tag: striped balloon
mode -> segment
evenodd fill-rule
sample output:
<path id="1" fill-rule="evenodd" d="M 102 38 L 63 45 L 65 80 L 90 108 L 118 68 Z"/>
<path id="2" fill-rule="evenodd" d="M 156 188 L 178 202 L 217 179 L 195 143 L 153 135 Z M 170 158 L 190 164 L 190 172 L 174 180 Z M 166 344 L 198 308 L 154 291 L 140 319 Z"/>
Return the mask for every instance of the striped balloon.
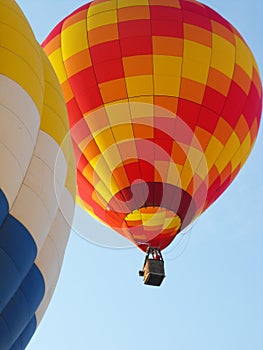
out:
<path id="1" fill-rule="evenodd" d="M 36 41 L 27 21 L 14 0 L 0 0 L 0 162 L 1 166 L 0 177 L 0 349 L 24 349 L 32 336 L 48 305 L 57 282 L 70 230 L 74 210 L 75 190 L 75 167 L 73 151 L 70 139 L 65 138 L 68 132 L 68 124 L 65 104 L 61 90 L 55 74 L 44 52 Z"/>
<path id="2" fill-rule="evenodd" d="M 124 0 L 112 1 L 96 0 L 78 9 L 58 24 L 42 44 L 60 80 L 67 106 L 77 165 L 77 200 L 90 213 L 129 239 L 144 250 L 149 246 L 164 249 L 181 230 L 192 222 L 215 201 L 232 182 L 245 162 L 254 144 L 259 128 L 262 104 L 262 89 L 258 68 L 252 53 L 238 31 L 227 21 L 209 7 L 193 0 Z"/>

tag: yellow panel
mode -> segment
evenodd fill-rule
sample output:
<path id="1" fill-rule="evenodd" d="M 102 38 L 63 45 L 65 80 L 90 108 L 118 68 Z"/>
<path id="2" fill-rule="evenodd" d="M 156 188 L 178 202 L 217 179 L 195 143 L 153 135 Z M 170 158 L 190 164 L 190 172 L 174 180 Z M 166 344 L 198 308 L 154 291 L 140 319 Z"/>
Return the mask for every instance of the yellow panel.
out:
<path id="1" fill-rule="evenodd" d="M 185 166 L 184 166 L 182 171 L 181 174 L 181 182 L 180 187 L 185 190 L 187 190 L 188 187 L 193 178 L 193 171 L 192 169 Z"/>
<path id="2" fill-rule="evenodd" d="M 181 220 L 179 216 L 176 216 L 172 218 L 166 218 L 164 222 L 163 227 L 165 229 L 173 229 L 173 228 L 178 230 L 181 226 Z"/>
<path id="3" fill-rule="evenodd" d="M 153 125 L 153 119 L 154 112 L 153 97 L 151 96 L 144 96 L 140 97 L 141 96 L 131 99 L 130 108 L 132 119 L 135 119 L 134 122 L 136 122 L 136 119 L 148 117 L 150 124 L 147 123 L 147 125 Z M 150 121 L 151 119 L 152 121 L 151 123 Z"/>
<path id="4" fill-rule="evenodd" d="M 182 61 L 181 57 L 172 56 L 158 55 L 153 55 L 153 63 L 154 75 L 160 75 L 177 76 L 177 77 L 181 76 Z"/>
<path id="5" fill-rule="evenodd" d="M 96 2 L 92 2 L 91 5 L 88 10 L 88 22 L 90 19 L 90 17 L 95 15 L 101 12 L 104 12 L 116 9 L 116 0 L 112 0 L 110 1 Z"/>
<path id="6" fill-rule="evenodd" d="M 108 186 L 110 185 L 111 177 L 112 172 L 110 170 L 107 164 L 102 156 L 101 156 L 97 162 L 95 167 L 94 168 L 95 172 L 98 174 L 100 174 L 100 178 L 104 183 L 107 187 Z M 94 177 L 93 179 L 89 179 L 94 186 L 95 175 L 94 173 Z M 83 175 L 87 174 L 86 173 L 84 168 Z"/>
<path id="7" fill-rule="evenodd" d="M 88 17 L 88 22 L 87 20 L 88 26 L 88 30 L 91 30 L 95 28 L 100 27 L 118 22 L 116 10 L 110 10 L 112 11 L 107 11 L 100 13 L 96 13 L 95 15 L 91 16 Z"/>
<path id="8" fill-rule="evenodd" d="M 197 149 L 194 147 L 190 146 L 187 154 L 187 158 L 193 170 L 195 173 L 198 166 L 201 162 L 204 162 L 204 155 L 202 151 Z"/>
<path id="9" fill-rule="evenodd" d="M 103 152 L 108 149 L 111 145 L 115 143 L 115 140 L 110 129 L 107 129 L 105 130 L 99 134 L 95 136 L 94 137 L 94 138 L 98 146 L 101 151 L 102 152 Z"/>
<path id="10" fill-rule="evenodd" d="M 109 203 L 112 197 L 112 193 L 110 193 L 110 192 L 107 188 L 102 181 L 100 183 L 96 185 L 95 191 L 100 194 L 103 199 L 104 199 L 106 203 Z"/>
<path id="11" fill-rule="evenodd" d="M 116 181 L 114 177 L 113 178 L 112 176 L 111 181 L 109 189 L 110 187 L 110 191 L 112 195 L 113 196 L 119 192 L 120 190 L 120 186 Z"/>
<path id="12" fill-rule="evenodd" d="M 118 8 L 120 8 L 132 6 L 142 6 L 149 5 L 149 1 L 147 0 L 118 0 Z"/>
<path id="13" fill-rule="evenodd" d="M 218 156 L 221 152 L 224 147 L 223 145 L 216 137 L 212 136 L 210 141 L 205 151 L 205 155 L 207 160 L 207 164 L 208 170 L 210 170 Z"/>
<path id="14" fill-rule="evenodd" d="M 141 215 L 140 210 L 136 210 L 132 212 L 127 215 L 125 220 L 128 221 L 141 221 Z"/>
<path id="15" fill-rule="evenodd" d="M 180 77 L 172 76 L 155 76 L 154 79 L 154 94 L 157 95 L 170 96 L 179 97 L 180 89 L 181 78 Z"/>
<path id="16" fill-rule="evenodd" d="M 250 50 L 241 38 L 240 38 L 236 35 L 235 34 L 236 44 L 236 63 L 240 66 L 241 66 L 243 70 L 247 73 L 250 78 L 252 78 L 254 60 Z"/>
<path id="17" fill-rule="evenodd" d="M 241 162 L 242 158 L 242 151 L 240 147 L 236 152 L 234 156 L 233 156 L 231 160 L 232 170 L 233 171 L 238 167 Z"/>
<path id="18" fill-rule="evenodd" d="M 242 143 L 241 146 L 242 155 L 247 155 L 251 150 L 252 145 L 251 144 L 251 138 L 249 132 L 246 137 Z M 243 161 L 242 159 L 242 163 L 244 163 Z"/>
<path id="19" fill-rule="evenodd" d="M 92 159 L 90 160 L 89 161 L 90 164 L 93 168 L 94 170 L 96 167 L 96 165 L 100 158 L 102 157 L 100 153 L 99 155 L 98 155 Z"/>
<path id="20" fill-rule="evenodd" d="M 222 172 L 240 146 L 240 141 L 238 137 L 235 132 L 233 132 L 230 137 L 220 155 L 216 161 L 215 164 L 219 171 L 220 172 Z"/>
<path id="21" fill-rule="evenodd" d="M 203 157 L 204 157 L 200 162 L 195 170 L 195 172 L 200 178 L 204 180 L 207 177 L 208 173 L 208 167 L 207 160 L 204 155 Z"/>
<path id="22" fill-rule="evenodd" d="M 86 21 L 87 20 L 82 20 L 68 27 L 61 32 L 62 51 L 63 59 L 64 61 L 75 54 L 84 50 L 87 49 L 88 45 L 87 39 L 87 35 L 82 35 L 87 32 Z M 65 43 L 67 44 L 62 44 Z"/>
<path id="23" fill-rule="evenodd" d="M 1 47 L 0 48 L 0 72 L 11 79 L 17 82 L 31 97 L 35 103 L 40 113 L 41 113 L 43 100 L 43 82 L 41 77 L 42 73 L 42 69 L 40 67 L 41 76 L 39 76 L 33 72 L 29 64 L 25 62 L 23 58 L 18 56 L 12 52 Z"/>
<path id="24" fill-rule="evenodd" d="M 116 125 L 126 123 L 131 123 L 131 116 L 130 107 L 128 102 L 125 103 L 121 102 L 122 103 L 116 102 L 118 103 L 113 103 L 105 105 L 105 107 L 107 114 L 109 122 L 109 125 L 113 126 Z"/>
<path id="25" fill-rule="evenodd" d="M 180 173 L 182 172 L 183 166 L 181 165 L 176 164 L 176 166 L 174 163 L 170 163 L 169 170 L 168 168 L 167 178 L 166 182 L 170 184 L 176 185 L 180 185 Z"/>
<path id="26" fill-rule="evenodd" d="M 66 71 L 64 66 L 61 62 L 61 58 L 62 52 L 61 54 L 61 49 L 58 49 L 53 52 L 53 53 L 49 55 L 49 59 L 53 67 L 56 67 L 56 73 L 60 83 L 61 84 L 67 80 L 67 76 Z"/>
<path id="27" fill-rule="evenodd" d="M 115 139 L 117 143 L 120 141 L 125 140 L 129 140 L 134 139 L 133 129 L 132 128 L 131 124 L 124 124 L 120 125 L 112 126 L 112 131 Z"/>
<path id="28" fill-rule="evenodd" d="M 201 44 L 188 40 L 184 40 L 184 50 L 183 52 L 184 58 L 196 61 L 197 62 L 205 64 L 209 66 L 210 65 L 211 53 L 211 48 Z"/>
<path id="29" fill-rule="evenodd" d="M 43 74 L 41 54 L 42 49 L 40 48 L 33 35 L 25 18 L 11 10 L 5 5 L 1 7 L 1 20 L 6 24 L 0 23 L 0 30 L 1 34 L 0 39 L 0 72 L 11 79 L 15 81 L 27 91 L 34 101 L 40 113 L 41 112 L 43 97 Z M 9 25 L 5 23 L 11 23 Z M 19 24 L 22 27 L 18 27 Z"/>
<path id="30" fill-rule="evenodd" d="M 189 79 L 199 82 L 203 84 L 206 84 L 207 82 L 209 70 L 209 65 L 185 58 L 183 61 L 182 76 Z"/>
<path id="31" fill-rule="evenodd" d="M 117 145 L 113 144 L 109 149 L 105 151 L 102 156 L 103 156 L 111 172 L 113 172 L 122 162 L 121 156 L 120 155 L 119 150 Z"/>
<path id="32" fill-rule="evenodd" d="M 235 62 L 235 48 L 231 43 L 220 36 L 217 35 L 213 33 L 212 36 L 212 43 L 213 49 L 212 53 L 211 66 L 216 69 L 218 70 L 230 78 L 232 78 Z"/>
<path id="33" fill-rule="evenodd" d="M 152 95 L 153 93 L 153 77 L 150 75 L 141 75 L 143 76 L 125 77 L 128 94 L 129 97 L 144 95 Z"/>

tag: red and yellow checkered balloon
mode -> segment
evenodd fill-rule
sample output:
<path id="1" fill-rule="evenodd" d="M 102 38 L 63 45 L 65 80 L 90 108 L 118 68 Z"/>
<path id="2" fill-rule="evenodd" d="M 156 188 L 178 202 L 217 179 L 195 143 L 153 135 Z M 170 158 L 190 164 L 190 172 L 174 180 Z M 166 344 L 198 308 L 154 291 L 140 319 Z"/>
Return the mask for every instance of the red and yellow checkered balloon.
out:
<path id="1" fill-rule="evenodd" d="M 89 212 L 145 250 L 149 246 L 164 249 L 176 235 L 212 204 L 231 183 L 248 157 L 256 138 L 259 126 L 262 106 L 262 89 L 258 69 L 252 53 L 236 29 L 212 9 L 194 0 L 95 0 L 72 13 L 55 28 L 44 42 L 43 46 L 58 76 L 63 89 L 68 111 L 77 164 L 78 202 Z"/>

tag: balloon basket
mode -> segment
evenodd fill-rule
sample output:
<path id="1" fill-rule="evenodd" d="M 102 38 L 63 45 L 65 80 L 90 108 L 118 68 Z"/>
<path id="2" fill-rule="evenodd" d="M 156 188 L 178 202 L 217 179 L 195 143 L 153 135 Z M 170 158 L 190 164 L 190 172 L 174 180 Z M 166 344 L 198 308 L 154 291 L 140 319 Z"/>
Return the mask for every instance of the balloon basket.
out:
<path id="1" fill-rule="evenodd" d="M 165 276 L 164 263 L 161 253 L 159 249 L 152 248 L 148 248 L 143 268 L 143 270 L 139 271 L 139 276 L 143 277 L 144 279 L 144 284 L 154 286 L 160 286 Z"/>

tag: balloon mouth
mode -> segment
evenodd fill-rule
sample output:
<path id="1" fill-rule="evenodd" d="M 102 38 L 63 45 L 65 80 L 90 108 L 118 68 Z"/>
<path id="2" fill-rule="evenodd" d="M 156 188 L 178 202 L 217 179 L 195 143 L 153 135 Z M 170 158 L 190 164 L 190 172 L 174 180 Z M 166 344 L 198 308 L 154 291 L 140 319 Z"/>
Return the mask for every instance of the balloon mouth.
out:
<path id="1" fill-rule="evenodd" d="M 180 230 L 182 226 L 182 219 L 178 214 L 171 210 L 164 207 L 158 206 L 145 206 L 134 210 L 126 215 L 123 222 L 123 227 L 127 228 L 134 239 L 140 245 L 144 243 L 148 245 L 157 247 L 160 236 L 164 238 L 165 237 L 173 238 Z"/>

